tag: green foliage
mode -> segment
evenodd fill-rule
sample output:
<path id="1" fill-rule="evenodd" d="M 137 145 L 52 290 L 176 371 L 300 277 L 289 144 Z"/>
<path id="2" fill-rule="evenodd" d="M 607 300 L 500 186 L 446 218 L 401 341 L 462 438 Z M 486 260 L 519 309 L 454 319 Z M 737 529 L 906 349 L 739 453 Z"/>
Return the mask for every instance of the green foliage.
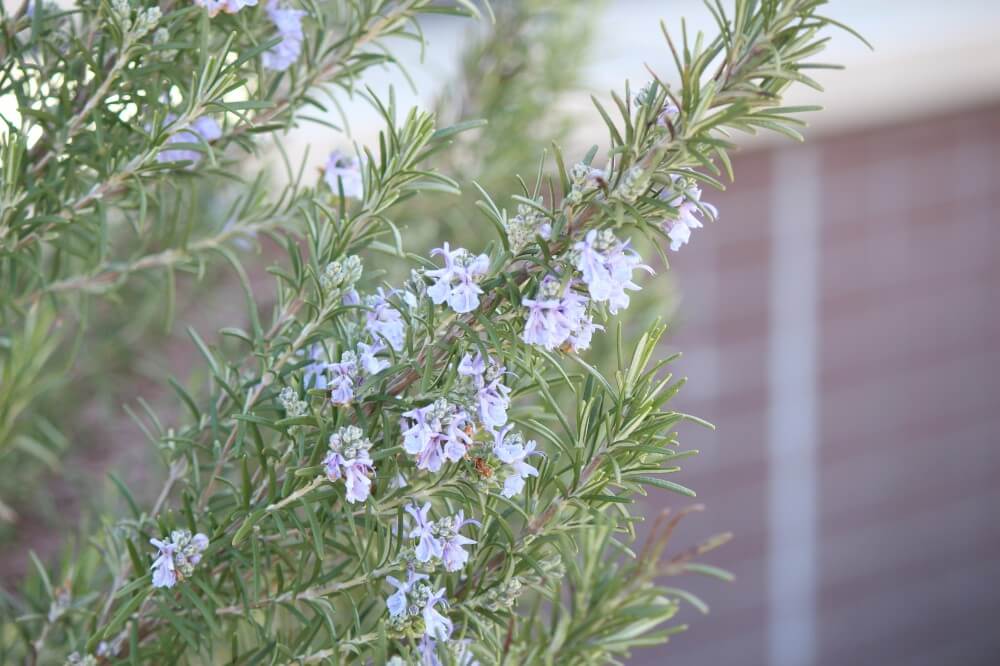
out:
<path id="1" fill-rule="evenodd" d="M 362 91 L 385 126 L 363 157 L 363 196 L 355 200 L 293 172 L 290 187 L 276 192 L 261 179 L 244 177 L 238 163 L 265 137 L 303 120 L 338 88 L 352 91 L 368 66 L 395 62 L 376 42 L 390 36 L 420 39 L 418 13 L 475 13 L 464 3 L 356 1 L 304 5 L 310 14 L 303 57 L 282 75 L 263 70 L 259 55 L 274 45 L 262 6 L 210 18 L 199 7 L 164 5 L 161 19 L 138 7 L 84 1 L 71 13 L 42 5 L 6 16 L 0 95 L 17 99 L 18 119 L 6 118 L 0 239 L 0 330 L 4 335 L 0 423 L 6 442 L 28 442 L 39 421 L 25 418 L 61 339 L 48 335 L 57 313 L 87 325 L 90 299 L 126 298 L 140 276 L 158 275 L 134 296 L 163 298 L 171 314 L 176 272 L 202 275 L 226 265 L 239 276 L 246 296 L 246 316 L 212 338 L 188 328 L 206 379 L 202 387 L 173 382 L 187 419 L 168 424 L 149 408 L 136 417 L 170 471 L 150 507 L 116 480 L 128 514 L 87 533 L 54 577 L 43 564 L 18 594 L 6 595 L 0 658 L 57 664 L 69 656 L 112 663 L 383 663 L 393 656 L 416 662 L 426 618 L 403 624 L 386 616 L 387 576 L 402 578 L 415 566 L 445 592 L 454 632 L 435 649 L 444 663 L 459 662 L 463 651 L 483 663 L 607 663 L 622 659 L 634 648 L 661 643 L 684 627 L 671 624 L 680 603 L 705 604 L 662 581 L 663 576 L 721 573 L 693 560 L 723 540 L 664 558 L 677 518 L 661 521 L 637 553 L 635 500 L 652 487 L 692 498 L 695 492 L 674 479 L 691 452 L 680 447 L 675 428 L 682 422 L 705 423 L 668 407 L 679 387 L 657 347 L 665 329 L 657 322 L 633 342 L 596 301 L 592 310 L 614 336 L 616 353 L 610 368 L 589 361 L 570 345 L 550 351 L 524 343 L 525 299 L 537 296 L 547 275 L 570 276 L 574 247 L 590 230 L 611 230 L 663 244 L 665 220 L 677 215 L 670 189 L 676 175 L 718 186 L 729 173 L 730 133 L 766 129 L 797 137 L 798 109 L 782 107 L 781 94 L 792 83 L 816 84 L 806 75 L 826 40 L 820 0 L 737 0 L 728 15 L 721 2 L 710 4 L 719 35 L 666 37 L 677 66 L 677 82 L 656 81 L 636 95 L 627 84 L 610 111 L 596 104 L 610 135 L 606 168 L 585 180 L 556 145 L 513 200 L 552 229 L 529 240 L 511 238 L 511 217 L 482 186 L 477 204 L 498 234 L 481 249 L 488 259 L 477 307 L 465 314 L 435 305 L 426 297 L 428 260 L 414 253 L 398 222 L 428 201 L 462 193 L 450 170 L 483 169 L 488 161 L 462 133 L 478 126 L 461 108 L 453 126 L 438 129 L 433 116 Z M 467 455 L 432 473 L 418 467 L 403 445 L 403 412 L 466 395 L 455 365 L 476 351 L 503 361 L 512 399 L 508 421 L 543 451 L 521 493 L 500 493 L 488 428 L 469 423 Z M 330 391 L 305 382 L 317 349 L 334 361 L 364 341 L 376 301 L 353 299 L 351 288 L 370 295 L 403 266 L 417 270 L 400 290 L 387 292 L 388 305 L 405 321 L 405 339 L 384 351 L 385 366 L 357 381 L 350 401 L 332 402 Z M 477 521 L 465 566 L 447 571 L 414 555 L 406 506 L 426 502 L 438 518 L 460 511 Z M 521 132 L 522 117 L 502 102 L 526 90 L 530 115 L 552 104 L 536 83 L 550 79 L 552 59 L 515 65 L 539 74 L 520 89 L 502 76 L 484 79 L 469 100 L 502 129 L 491 136 L 500 154 L 504 133 Z M 374 472 L 370 497 L 354 502 L 323 470 L 330 436 L 355 425 L 371 443 Z M 206 534 L 209 546 L 172 588 L 151 587 L 149 542 L 174 530 Z M 269 311 L 244 270 L 237 242 L 268 242 L 280 250 Z M 169 146 L 204 154 L 196 163 L 158 161 L 169 137 L 208 112 L 221 118 L 221 138 Z M 530 3 L 498 13 L 523 37 Z M 510 61 L 507 41 L 490 38 L 471 50 Z M 362 256 L 367 270 L 348 279 L 341 269 Z M 552 2 L 547 8 L 562 17 L 568 3 Z"/>

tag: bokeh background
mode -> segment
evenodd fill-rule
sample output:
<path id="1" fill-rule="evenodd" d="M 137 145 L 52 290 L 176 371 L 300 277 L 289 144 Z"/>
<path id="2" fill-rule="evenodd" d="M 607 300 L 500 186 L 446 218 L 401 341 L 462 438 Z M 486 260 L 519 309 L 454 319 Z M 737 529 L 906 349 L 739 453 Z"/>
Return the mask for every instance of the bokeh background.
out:
<path id="1" fill-rule="evenodd" d="M 1000 1 L 834 0 L 828 13 L 863 33 L 876 49 L 837 33 L 823 60 L 845 64 L 848 70 L 819 73 L 827 92 L 796 90 L 789 102 L 826 106 L 812 117 L 805 146 L 772 137 L 745 137 L 734 165 L 738 179 L 724 192 L 705 192 L 721 216 L 672 258 L 669 276 L 648 285 L 635 318 L 662 316 L 673 322 L 666 348 L 685 352 L 675 370 L 691 379 L 674 406 L 714 422 L 716 431 L 685 428 L 681 441 L 702 453 L 687 465 L 681 482 L 697 490 L 705 511 L 686 519 L 675 539 L 681 547 L 729 531 L 734 539 L 707 559 L 735 573 L 735 582 L 683 581 L 713 608 L 707 617 L 688 607 L 682 616 L 692 627 L 663 648 L 635 652 L 632 664 L 807 666 L 811 664 L 1000 664 L 1000 524 L 1000 39 Z M 446 159 L 453 176 L 479 175 L 513 191 L 510 173 L 533 174 L 538 148 L 549 138 L 561 139 L 566 155 L 580 155 L 592 144 L 604 144 L 604 130 L 588 96 L 604 99 L 628 77 L 637 88 L 646 80 L 645 66 L 667 75 L 670 60 L 656 20 L 674 26 L 683 14 L 693 29 L 712 29 L 706 10 L 696 1 L 609 0 L 582 2 L 568 14 L 561 2 L 512 3 L 544 10 L 536 26 L 502 23 L 509 35 L 443 18 L 425 22 L 429 46 L 425 54 L 400 43 L 413 85 L 393 69 L 367 81 L 378 94 L 394 87 L 398 106 L 436 107 L 451 121 L 486 114 L 503 128 Z M 182 329 L 159 330 L 124 297 L 121 302 L 94 306 L 117 330 L 113 351 L 90 338 L 66 375 L 72 399 L 53 408 L 66 413 L 61 445 L 41 448 L 51 457 L 32 483 L 49 489 L 39 494 L 5 481 L 0 487 L 15 515 L 0 519 L 0 577 L 12 584 L 29 570 L 28 549 L 58 558 L 66 529 L 85 530 L 95 511 L 114 503 L 106 474 L 115 472 L 140 491 L 163 472 L 122 406 L 141 396 L 167 421 L 178 413 L 163 376 L 189 377 L 198 362 Z M 290 159 L 318 167 L 331 149 L 372 143 L 379 126 L 366 102 L 344 96 L 332 120 L 348 119 L 350 136 L 313 125 L 281 139 Z M 192 281 L 180 290 L 178 318 L 207 334 L 244 316 L 235 279 L 210 274 L 210 291 Z M 472 206 L 437 205 L 411 211 L 408 241 L 423 251 L 442 236 L 476 239 L 485 222 L 460 216 Z M 268 250 L 265 244 L 250 274 L 266 299 Z M 674 495 L 647 497 L 646 512 L 685 507 Z M 527 64 L 546 71 L 529 78 L 519 69 Z"/>

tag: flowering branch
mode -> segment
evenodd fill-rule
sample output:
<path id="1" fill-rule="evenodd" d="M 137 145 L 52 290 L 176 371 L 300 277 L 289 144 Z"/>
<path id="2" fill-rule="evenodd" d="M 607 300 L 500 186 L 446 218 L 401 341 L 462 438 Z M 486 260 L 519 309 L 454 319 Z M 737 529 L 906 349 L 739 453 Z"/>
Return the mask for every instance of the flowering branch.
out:
<path id="1" fill-rule="evenodd" d="M 101 538 L 106 582 L 87 581 L 101 613 L 81 612 L 66 640 L 88 659 L 153 661 L 211 653 L 231 636 L 231 659 L 309 663 L 349 656 L 377 663 L 585 663 L 615 660 L 635 646 L 667 639 L 680 602 L 701 603 L 685 592 L 657 584 L 658 574 L 699 570 L 693 561 L 721 539 L 660 564 L 673 522 L 636 558 L 629 547 L 635 536 L 630 504 L 652 487 L 691 497 L 694 491 L 667 479 L 692 452 L 680 450 L 674 429 L 681 421 L 704 422 L 666 407 L 683 382 L 673 380 L 657 350 L 665 328 L 656 323 L 633 343 L 604 331 L 628 306 L 648 268 L 641 253 L 663 244 L 678 252 L 719 211 L 701 199 L 701 184 L 717 185 L 728 167 L 729 132 L 774 129 L 794 136 L 798 109 L 781 108 L 780 95 L 791 82 L 812 83 L 804 72 L 825 43 L 822 0 L 737 0 L 734 18 L 712 3 L 719 35 L 667 43 L 676 57 L 678 87 L 657 75 L 641 91 L 612 95 L 620 120 L 594 100 L 609 132 L 607 163 L 596 165 L 597 148 L 569 166 L 558 148 L 535 182 L 514 198 L 517 212 L 509 215 L 484 189 L 478 206 L 497 231 L 497 239 L 474 251 L 445 242 L 425 257 L 405 253 L 396 220 L 403 203 L 424 192 L 458 192 L 458 183 L 427 167 L 427 160 L 470 124 L 435 131 L 431 116 L 413 111 L 400 121 L 393 101 L 371 100 L 387 124 L 375 150 L 331 155 L 321 183 L 296 208 L 302 219 L 296 231 L 275 227 L 288 259 L 274 270 L 278 302 L 266 329 L 251 305 L 248 330 L 224 329 L 240 350 L 194 338 L 211 381 L 201 396 L 178 390 L 194 417 L 184 429 L 165 429 L 150 415 L 150 436 L 185 479 L 169 478 L 154 513 L 118 523 Z M 304 73 L 273 106 L 247 108 L 259 129 L 280 121 L 312 85 L 352 70 L 341 62 L 365 43 L 363 35 L 307 55 Z M 300 9 L 267 5 L 279 39 L 258 47 L 262 65 L 280 72 L 296 67 L 305 44 Z M 190 141 L 174 141 L 170 163 L 183 163 L 189 145 L 233 140 L 253 125 L 246 121 L 228 130 L 200 124 L 188 115 L 178 122 Z M 358 30 L 390 33 L 429 3 L 413 0 L 394 5 L 397 14 L 359 20 Z M 209 15 L 246 12 L 245 0 L 198 0 Z M 614 358 L 601 361 L 583 353 L 603 340 L 614 342 Z M 378 251 L 394 258 L 384 273 L 371 268 Z M 542 605 L 556 610 L 550 622 L 539 616 Z"/>

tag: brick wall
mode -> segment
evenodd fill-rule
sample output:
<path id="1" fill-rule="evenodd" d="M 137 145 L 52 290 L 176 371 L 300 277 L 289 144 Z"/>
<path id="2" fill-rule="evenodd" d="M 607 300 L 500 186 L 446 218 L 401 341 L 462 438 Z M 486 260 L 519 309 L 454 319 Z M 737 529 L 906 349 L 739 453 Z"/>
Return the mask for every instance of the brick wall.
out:
<path id="1" fill-rule="evenodd" d="M 716 423 L 716 433 L 686 428 L 682 440 L 703 454 L 687 467 L 683 483 L 697 489 L 708 509 L 677 534 L 681 543 L 730 529 L 736 538 L 711 559 L 737 574 L 733 585 L 691 581 L 713 610 L 661 652 L 637 652 L 634 663 L 723 664 L 1000 664 L 1000 633 L 992 628 L 1000 603 L 1000 255 L 1000 105 L 824 138 L 801 148 L 787 145 L 745 153 L 735 163 L 738 181 L 726 192 L 705 197 L 720 207 L 722 222 L 696 233 L 690 245 L 671 259 L 682 302 L 669 344 L 686 352 L 677 369 L 692 378 L 676 405 Z M 789 201 L 802 203 L 789 220 L 815 228 L 776 245 L 777 207 Z M 806 318 L 774 300 L 787 292 L 776 281 L 790 287 Z M 774 459 L 789 434 L 796 453 L 777 466 Z M 674 496 L 653 495 L 648 509 L 680 505 Z M 774 363 L 787 344 L 790 363 Z M 774 191 L 775 182 L 804 191 Z M 798 339 L 796 324 L 810 340 Z"/>

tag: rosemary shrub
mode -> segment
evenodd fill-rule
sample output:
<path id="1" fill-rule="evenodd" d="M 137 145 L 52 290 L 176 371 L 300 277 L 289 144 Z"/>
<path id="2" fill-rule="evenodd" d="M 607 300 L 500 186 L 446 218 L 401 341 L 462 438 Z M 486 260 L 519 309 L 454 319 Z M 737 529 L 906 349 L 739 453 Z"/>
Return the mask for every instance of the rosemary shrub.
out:
<path id="1" fill-rule="evenodd" d="M 661 578 L 684 573 L 725 574 L 693 560 L 719 542 L 663 557 L 679 515 L 658 519 L 646 542 L 637 547 L 635 499 L 653 487 L 693 498 L 694 492 L 671 478 L 693 452 L 681 449 L 674 430 L 682 421 L 704 422 L 668 408 L 680 386 L 657 348 L 665 329 L 658 323 L 635 335 L 622 323 L 632 295 L 651 279 L 642 253 L 680 251 L 717 212 L 700 194 L 730 177 L 730 133 L 772 130 L 798 139 L 801 108 L 782 107 L 782 93 L 792 84 L 818 85 L 808 76 L 834 22 L 820 13 L 826 0 L 739 0 L 707 4 L 718 26 L 714 36 L 663 33 L 677 71 L 614 95 L 612 109 L 595 104 L 609 131 L 605 148 L 568 160 L 554 143 L 507 207 L 478 186 L 476 207 L 453 212 L 477 231 L 411 253 L 398 220 L 406 208 L 463 191 L 447 167 L 489 169 L 471 136 L 483 124 L 465 116 L 442 128 L 426 111 L 402 109 L 361 86 L 368 67 L 396 63 L 386 38 L 422 38 L 418 19 L 425 14 L 480 15 L 472 3 L 423 0 L 134 2 L 81 0 L 70 10 L 35 2 L 3 16 L 0 98 L 14 100 L 16 113 L 4 116 L 0 202 L 0 308 L 3 340 L 0 447 L 24 448 L 52 425 L 31 416 L 51 385 L 36 381 L 67 339 L 52 333 L 61 319 L 88 325 L 92 298 L 117 298 L 143 278 L 157 309 L 172 312 L 176 272 L 204 273 L 220 262 L 244 278 L 247 315 L 211 341 L 189 330 L 210 380 L 202 392 L 171 383 L 188 414 L 185 422 L 167 425 L 150 409 L 138 417 L 168 468 L 165 484 L 147 506 L 119 483 L 129 515 L 103 520 L 53 574 L 43 566 L 21 592 L 6 594 L 2 657 L 41 663 L 608 663 L 684 629 L 672 622 L 682 601 L 701 602 Z M 365 96 L 385 124 L 376 144 L 333 154 L 319 177 L 293 170 L 289 185 L 277 192 L 239 163 L 290 127 L 314 120 L 340 90 Z M 264 241 L 280 247 L 272 307 L 263 308 L 243 269 L 242 249 Z M 203 179 L 219 189 L 215 206 L 206 211 L 191 202 Z M 587 349 L 598 338 L 610 342 L 611 360 L 588 358 Z M 479 88 L 486 95 L 504 95 L 503 77 Z"/>

